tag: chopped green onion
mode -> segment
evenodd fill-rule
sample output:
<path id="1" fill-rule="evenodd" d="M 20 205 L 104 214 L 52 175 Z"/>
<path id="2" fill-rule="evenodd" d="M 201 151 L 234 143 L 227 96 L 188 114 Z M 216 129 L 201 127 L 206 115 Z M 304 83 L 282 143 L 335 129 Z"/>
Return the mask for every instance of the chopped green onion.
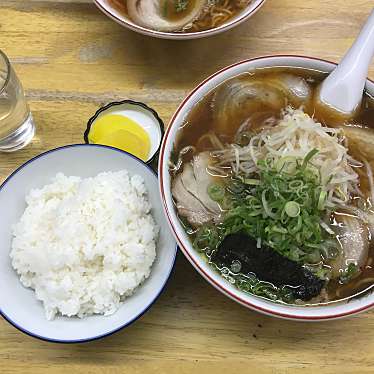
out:
<path id="1" fill-rule="evenodd" d="M 265 214 L 270 217 L 275 218 L 275 216 L 271 211 L 271 209 L 270 209 L 266 199 L 266 191 L 265 189 L 262 193 L 261 198 Z"/>
<path id="2" fill-rule="evenodd" d="M 308 164 L 314 155 L 315 155 L 320 151 L 317 149 L 312 149 L 305 157 L 302 164 L 301 169 L 301 170 L 305 170 Z"/>
<path id="3" fill-rule="evenodd" d="M 290 182 L 289 182 L 288 186 L 290 190 L 296 191 L 300 191 L 305 186 L 303 181 L 301 180 L 294 180 Z"/>
<path id="4" fill-rule="evenodd" d="M 287 234 L 288 232 L 288 230 L 282 227 L 277 226 L 273 226 L 275 227 L 272 227 L 271 231 L 277 233 L 283 234 Z"/>
<path id="5" fill-rule="evenodd" d="M 359 270 L 359 269 L 358 265 L 354 263 L 350 263 L 347 268 L 340 277 L 340 282 L 344 284 L 347 283 L 354 277 L 358 274 Z"/>
<path id="6" fill-rule="evenodd" d="M 336 248 L 332 251 L 331 246 L 326 244 L 327 240 L 336 241 L 335 235 L 323 228 L 323 215 L 326 208 L 327 194 L 323 189 L 319 174 L 308 161 L 319 151 L 313 150 L 302 160 L 290 157 L 286 158 L 287 163 L 294 166 L 293 172 L 289 174 L 286 167 L 280 171 L 267 159 L 260 160 L 258 164 L 260 171 L 245 178 L 232 180 L 226 187 L 226 199 L 230 202 L 228 211 L 224 215 L 224 220 L 222 224 L 222 235 L 243 231 L 263 244 L 268 245 L 285 257 L 304 263 L 323 258 L 330 259 L 337 255 Z M 246 181 L 254 184 L 245 184 Z"/>
<path id="7" fill-rule="evenodd" d="M 215 227 L 210 225 L 208 226 L 202 226 L 197 232 L 195 236 L 195 238 L 193 242 L 193 246 L 198 250 L 202 251 L 215 249 L 219 243 L 220 242 L 219 235 Z"/>
<path id="8" fill-rule="evenodd" d="M 300 206 L 297 202 L 293 201 L 290 201 L 285 204 L 285 208 L 284 209 L 287 215 L 290 217 L 294 218 L 299 216 L 300 212 Z"/>
<path id="9" fill-rule="evenodd" d="M 331 270 L 327 268 L 319 268 L 315 273 L 315 275 L 319 278 L 323 280 L 329 280 L 331 277 Z"/>
<path id="10" fill-rule="evenodd" d="M 174 0 L 175 5 L 175 9 L 177 13 L 187 10 L 188 6 L 189 0 Z"/>
<path id="11" fill-rule="evenodd" d="M 327 195 L 327 192 L 325 191 L 321 191 L 319 195 L 318 202 L 318 210 L 324 210 L 325 208 L 325 203 Z"/>
<path id="12" fill-rule="evenodd" d="M 221 202 L 224 199 L 225 195 L 225 189 L 222 185 L 216 184 L 211 184 L 208 188 L 208 193 L 211 199 L 217 202 Z"/>
<path id="13" fill-rule="evenodd" d="M 241 270 L 242 266 L 240 261 L 236 260 L 234 260 L 231 265 L 230 268 L 230 270 L 234 273 L 239 273 Z"/>
<path id="14" fill-rule="evenodd" d="M 286 156 L 279 159 L 275 164 L 275 169 L 279 172 L 283 171 L 288 172 L 292 172 L 295 170 L 296 164 L 296 160 L 295 158 L 290 156 Z"/>
<path id="15" fill-rule="evenodd" d="M 243 182 L 248 185 L 260 185 L 261 183 L 261 181 L 257 179 L 243 179 Z"/>

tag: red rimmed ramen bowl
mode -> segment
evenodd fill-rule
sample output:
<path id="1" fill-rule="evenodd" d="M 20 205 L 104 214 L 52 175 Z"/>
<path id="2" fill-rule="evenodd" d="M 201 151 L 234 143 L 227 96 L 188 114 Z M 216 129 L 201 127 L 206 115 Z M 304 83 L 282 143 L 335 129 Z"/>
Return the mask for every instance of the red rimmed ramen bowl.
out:
<path id="1" fill-rule="evenodd" d="M 367 290 L 352 297 L 333 302 L 323 304 L 307 305 L 300 306 L 274 302 L 241 291 L 225 279 L 207 263 L 206 259 L 194 249 L 177 215 L 171 191 L 171 177 L 169 171 L 169 163 L 178 133 L 186 118 L 197 103 L 216 87 L 229 79 L 255 69 L 270 67 L 294 67 L 314 70 L 328 73 L 333 70 L 336 64 L 321 59 L 299 56 L 269 56 L 243 61 L 225 68 L 209 77 L 191 92 L 179 107 L 172 118 L 166 133 L 161 147 L 159 167 L 159 181 L 162 200 L 167 218 L 181 250 L 195 268 L 208 282 L 225 295 L 246 307 L 268 315 L 288 319 L 306 321 L 320 321 L 341 318 L 368 310 L 374 306 L 374 294 L 373 285 Z M 374 83 L 368 79 L 366 85 L 367 92 L 374 96 Z"/>
<path id="2" fill-rule="evenodd" d="M 166 39 L 179 40 L 197 39 L 218 34 L 231 29 L 239 25 L 244 22 L 252 16 L 259 10 L 266 0 L 253 0 L 243 9 L 236 13 L 226 21 L 218 26 L 204 30 L 198 31 L 179 32 L 163 31 L 158 30 L 147 27 L 136 22 L 129 17 L 121 1 L 123 0 L 94 0 L 95 3 L 100 10 L 106 15 L 121 25 L 129 29 L 142 34 L 158 38 Z"/>

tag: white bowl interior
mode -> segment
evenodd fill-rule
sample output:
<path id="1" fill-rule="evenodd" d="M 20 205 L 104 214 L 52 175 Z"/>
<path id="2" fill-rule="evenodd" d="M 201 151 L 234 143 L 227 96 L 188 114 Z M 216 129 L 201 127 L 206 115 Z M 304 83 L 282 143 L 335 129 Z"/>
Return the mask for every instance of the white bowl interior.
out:
<path id="1" fill-rule="evenodd" d="M 275 303 L 240 291 L 224 279 L 208 265 L 201 255 L 194 250 L 187 235 L 184 231 L 175 211 L 170 190 L 171 180 L 168 170 L 168 161 L 179 129 L 187 115 L 200 99 L 220 84 L 230 78 L 257 68 L 276 66 L 283 66 L 300 67 L 328 72 L 334 68 L 335 64 L 320 60 L 311 58 L 292 56 L 274 56 L 244 61 L 220 71 L 207 79 L 190 94 L 181 105 L 174 116 L 164 138 L 160 154 L 159 172 L 160 176 L 160 185 L 162 196 L 165 202 L 165 209 L 169 222 L 181 249 L 192 264 L 200 273 L 207 280 L 216 288 L 234 300 L 248 307 L 269 315 L 298 320 L 319 320 L 337 318 L 362 311 L 374 306 L 374 293 L 359 298 L 351 299 L 349 303 L 343 302 L 320 306 L 294 306 Z M 374 95 L 374 83 L 367 80 L 367 90 Z"/>
<path id="2" fill-rule="evenodd" d="M 162 32 L 148 29 L 138 25 L 129 18 L 114 6 L 111 0 L 94 0 L 100 9 L 107 15 L 115 21 L 124 26 L 132 30 L 143 34 L 166 39 L 192 39 L 199 38 L 220 33 L 240 24 L 245 21 L 248 17 L 252 15 L 264 4 L 265 0 L 253 0 L 248 7 L 221 26 L 208 30 L 190 33 L 180 33 Z"/>
<path id="3" fill-rule="evenodd" d="M 9 178 L 0 191 L 0 282 L 1 286 L 0 297 L 0 310 L 4 317 L 17 327 L 29 334 L 49 340 L 60 341 L 78 341 L 94 339 L 118 330 L 133 321 L 150 307 L 153 302 L 161 292 L 172 270 L 175 261 L 176 249 L 176 244 L 163 215 L 158 189 L 157 177 L 147 166 L 137 159 L 123 152 L 107 147 L 92 145 L 77 145 L 62 148 L 43 154 L 24 165 Z M 37 300 L 33 291 L 22 286 L 16 273 L 12 268 L 9 254 L 12 240 L 11 227 L 19 220 L 25 208 L 25 197 L 31 189 L 41 187 L 50 182 L 57 172 L 62 172 L 66 175 L 71 176 L 89 177 L 105 171 L 118 171 L 125 168 L 132 174 L 138 174 L 143 177 L 149 193 L 149 198 L 153 208 L 152 213 L 160 229 L 160 235 L 157 246 L 157 256 L 149 278 L 140 286 L 132 296 L 128 298 L 116 313 L 108 317 L 100 316 L 94 316 L 83 319 L 75 318 L 58 317 L 53 321 L 46 320 L 42 303 Z"/>

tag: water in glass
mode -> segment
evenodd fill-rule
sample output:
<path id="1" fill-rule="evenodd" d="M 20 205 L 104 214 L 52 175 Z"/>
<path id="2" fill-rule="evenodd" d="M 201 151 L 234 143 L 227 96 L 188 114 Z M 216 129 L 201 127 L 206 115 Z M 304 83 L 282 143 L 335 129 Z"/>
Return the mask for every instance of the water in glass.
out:
<path id="1" fill-rule="evenodd" d="M 23 89 L 21 84 L 9 62 L 5 54 L 0 49 L 0 152 L 9 152 L 17 150 L 27 145 L 33 137 L 35 132 L 35 128 L 32 116 L 26 101 Z"/>

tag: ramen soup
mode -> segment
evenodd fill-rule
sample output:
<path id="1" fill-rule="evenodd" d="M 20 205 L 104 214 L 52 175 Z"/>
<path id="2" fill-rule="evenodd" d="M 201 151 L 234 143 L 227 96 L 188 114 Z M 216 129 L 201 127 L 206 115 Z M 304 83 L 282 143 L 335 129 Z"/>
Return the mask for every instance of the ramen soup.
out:
<path id="1" fill-rule="evenodd" d="M 295 68 L 265 68 L 238 76 L 223 83 L 202 99 L 190 113 L 179 131 L 170 163 L 170 172 L 172 176 L 172 193 L 178 215 L 194 247 L 216 271 L 242 291 L 275 301 L 292 304 L 316 304 L 338 301 L 355 295 L 372 292 L 374 281 L 374 247 L 372 237 L 374 230 L 374 185 L 373 180 L 374 154 L 374 100 L 366 93 L 353 121 L 347 122 L 313 105 L 313 97 L 325 73 Z"/>
<path id="2" fill-rule="evenodd" d="M 110 0 L 114 7 L 125 15 L 136 24 L 151 30 L 166 32 L 174 32 L 178 33 L 183 32 L 196 32 L 211 29 L 219 26 L 225 23 L 248 7 L 252 0 Z"/>

